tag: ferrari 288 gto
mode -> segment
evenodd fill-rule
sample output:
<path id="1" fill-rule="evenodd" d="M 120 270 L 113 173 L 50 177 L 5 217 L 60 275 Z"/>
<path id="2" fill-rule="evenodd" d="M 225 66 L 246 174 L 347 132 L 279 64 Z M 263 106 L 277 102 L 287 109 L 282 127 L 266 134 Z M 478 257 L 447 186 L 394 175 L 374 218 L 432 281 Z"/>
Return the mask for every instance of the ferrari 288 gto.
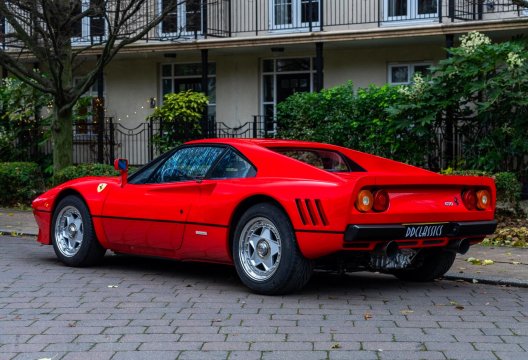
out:
<path id="1" fill-rule="evenodd" d="M 116 159 L 115 166 L 122 174 L 118 177 L 87 177 L 66 182 L 46 192 L 34 200 L 33 209 L 39 228 L 38 241 L 43 244 L 51 244 L 58 258 L 68 266 L 87 266 L 97 263 L 108 249 L 118 253 L 161 257 L 185 261 L 199 261 L 233 264 L 241 281 L 253 291 L 264 294 L 282 294 L 299 290 L 309 281 L 314 266 L 351 271 L 375 271 L 392 274 L 405 281 L 430 281 L 444 275 L 452 265 L 457 253 L 463 253 L 496 229 L 494 215 L 496 192 L 493 180 L 486 177 L 445 176 L 401 163 L 341 147 L 319 143 L 279 140 L 233 139 L 208 139 L 189 142 L 164 154 L 129 176 L 127 159 Z"/>

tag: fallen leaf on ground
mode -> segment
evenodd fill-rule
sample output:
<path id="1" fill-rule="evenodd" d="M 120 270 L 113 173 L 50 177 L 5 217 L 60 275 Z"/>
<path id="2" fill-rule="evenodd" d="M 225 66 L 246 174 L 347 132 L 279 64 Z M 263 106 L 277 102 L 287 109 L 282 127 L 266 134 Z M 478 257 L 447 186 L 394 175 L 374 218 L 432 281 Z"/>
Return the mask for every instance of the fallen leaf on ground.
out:
<path id="1" fill-rule="evenodd" d="M 517 265 L 521 264 L 521 262 L 515 261 L 512 262 L 513 265 Z"/>
<path id="2" fill-rule="evenodd" d="M 341 347 L 342 346 L 338 343 L 335 343 L 331 345 L 331 349 L 340 349 Z"/>
<path id="3" fill-rule="evenodd" d="M 494 264 L 494 261 L 490 259 L 480 259 L 472 257 L 471 257 L 466 260 L 466 261 L 474 265 L 484 265 L 482 266 L 490 265 Z"/>
<path id="4" fill-rule="evenodd" d="M 365 312 L 364 317 L 365 320 L 368 320 L 372 318 L 372 314 L 369 312 Z"/>

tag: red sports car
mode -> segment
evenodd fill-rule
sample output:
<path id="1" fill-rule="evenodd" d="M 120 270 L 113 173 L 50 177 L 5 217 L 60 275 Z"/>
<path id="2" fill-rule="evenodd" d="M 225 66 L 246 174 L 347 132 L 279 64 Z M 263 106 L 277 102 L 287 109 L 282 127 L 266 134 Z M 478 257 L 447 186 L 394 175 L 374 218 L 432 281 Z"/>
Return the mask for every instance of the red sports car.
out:
<path id="1" fill-rule="evenodd" d="M 48 191 L 33 201 L 33 209 L 39 228 L 38 242 L 52 244 L 59 259 L 68 266 L 88 266 L 100 260 L 108 249 L 120 253 L 154 256 L 189 261 L 201 261 L 234 264 L 241 281 L 255 292 L 266 294 L 286 293 L 300 289 L 308 282 L 314 266 L 332 267 L 347 271 L 368 270 L 390 273 L 403 280 L 428 282 L 445 274 L 452 265 L 457 252 L 463 253 L 495 230 L 494 210 L 496 190 L 492 178 L 444 176 L 401 163 L 341 147 L 326 144 L 284 140 L 211 139 L 190 142 L 159 157 L 131 175 L 127 176 L 128 162 L 124 159 L 115 160 L 116 169 L 121 170 L 121 177 L 88 177 L 67 182 Z"/>

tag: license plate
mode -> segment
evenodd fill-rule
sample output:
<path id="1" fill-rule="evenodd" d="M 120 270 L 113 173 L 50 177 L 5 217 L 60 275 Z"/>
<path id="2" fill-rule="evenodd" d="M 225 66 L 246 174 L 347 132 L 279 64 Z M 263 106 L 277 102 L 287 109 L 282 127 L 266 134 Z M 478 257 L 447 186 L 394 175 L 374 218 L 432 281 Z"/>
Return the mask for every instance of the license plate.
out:
<path id="1" fill-rule="evenodd" d="M 448 224 L 444 223 L 436 224 L 428 224 L 410 225 L 406 225 L 405 238 L 432 238 L 443 237 L 447 232 L 447 228 L 446 230 Z"/>

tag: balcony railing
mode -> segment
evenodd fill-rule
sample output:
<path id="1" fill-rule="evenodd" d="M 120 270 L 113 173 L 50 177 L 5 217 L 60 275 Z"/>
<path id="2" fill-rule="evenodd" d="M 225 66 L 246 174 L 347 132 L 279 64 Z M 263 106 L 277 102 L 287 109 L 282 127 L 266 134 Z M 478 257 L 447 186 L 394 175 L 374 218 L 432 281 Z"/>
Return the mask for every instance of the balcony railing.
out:
<path id="1" fill-rule="evenodd" d="M 417 25 L 429 22 L 454 22 L 488 20 L 503 20 L 528 16 L 528 8 L 520 6 L 520 2 L 512 0 L 314 0 L 187 0 L 178 2 L 178 7 L 144 37 L 144 41 L 183 41 L 187 39 L 198 39 L 210 37 L 240 37 L 281 34 L 296 32 L 308 32 L 364 29 L 391 26 L 406 26 Z M 112 8 L 113 0 L 107 0 L 104 12 L 107 16 L 90 17 L 80 21 L 75 30 L 74 45 L 93 44 L 105 41 L 110 24 L 104 24 L 105 19 L 113 19 Z M 170 0 L 147 0 L 143 9 L 130 19 L 118 35 L 124 38 L 141 30 L 146 24 L 159 15 L 161 6 Z M 16 47 L 17 41 L 13 28 L 0 14 L 0 41 L 5 48 Z M 84 3 L 90 4 L 90 0 L 83 0 Z M 27 27 L 31 23 L 28 17 Z"/>

